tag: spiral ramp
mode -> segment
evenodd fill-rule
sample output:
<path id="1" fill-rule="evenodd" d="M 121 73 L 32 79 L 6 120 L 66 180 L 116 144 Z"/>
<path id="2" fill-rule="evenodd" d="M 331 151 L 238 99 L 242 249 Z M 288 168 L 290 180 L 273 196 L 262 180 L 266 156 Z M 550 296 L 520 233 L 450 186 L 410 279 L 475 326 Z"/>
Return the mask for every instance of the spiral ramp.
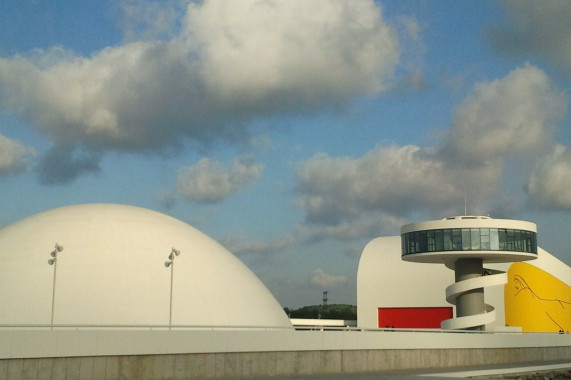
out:
<path id="1" fill-rule="evenodd" d="M 467 293 L 473 290 L 494 286 L 505 285 L 508 281 L 507 273 L 497 270 L 485 269 L 483 277 L 475 277 L 457 282 L 451 285 L 446 288 L 446 301 L 455 306 L 458 298 Z M 486 325 L 492 323 L 496 320 L 496 312 L 494 307 L 488 304 L 484 304 L 484 313 L 453 318 L 441 322 L 441 328 L 448 330 L 471 329 Z"/>

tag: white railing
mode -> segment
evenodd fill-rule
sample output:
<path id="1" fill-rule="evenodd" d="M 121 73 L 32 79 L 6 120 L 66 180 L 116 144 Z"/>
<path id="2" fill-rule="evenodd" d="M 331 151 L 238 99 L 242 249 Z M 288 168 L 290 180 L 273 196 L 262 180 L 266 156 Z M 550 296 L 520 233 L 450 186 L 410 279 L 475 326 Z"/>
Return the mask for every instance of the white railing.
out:
<path id="1" fill-rule="evenodd" d="M 0 329 L 19 329 L 42 330 L 147 330 L 151 331 L 178 330 L 203 330 L 207 331 L 214 330 L 251 330 L 264 331 L 291 330 L 291 328 L 279 326 L 274 327 L 270 326 L 249 326 L 245 325 L 229 326 L 225 325 L 213 326 L 189 325 L 147 325 L 125 324 L 44 324 L 0 324 Z"/>

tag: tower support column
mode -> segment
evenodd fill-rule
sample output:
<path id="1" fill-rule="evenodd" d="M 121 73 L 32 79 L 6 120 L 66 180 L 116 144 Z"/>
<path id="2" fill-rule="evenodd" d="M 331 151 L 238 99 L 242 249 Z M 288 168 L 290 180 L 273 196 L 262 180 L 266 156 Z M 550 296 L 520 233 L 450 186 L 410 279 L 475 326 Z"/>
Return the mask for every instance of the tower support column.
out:
<path id="1" fill-rule="evenodd" d="M 476 315 L 485 313 L 484 290 L 483 288 L 477 288 L 468 291 L 458 296 L 456 300 L 456 317 Z M 478 258 L 463 258 L 457 260 L 454 265 L 455 267 L 455 281 L 456 283 L 476 277 L 481 277 L 483 272 L 483 260 Z M 477 326 L 472 329 L 478 330 L 482 330 L 485 326 Z"/>

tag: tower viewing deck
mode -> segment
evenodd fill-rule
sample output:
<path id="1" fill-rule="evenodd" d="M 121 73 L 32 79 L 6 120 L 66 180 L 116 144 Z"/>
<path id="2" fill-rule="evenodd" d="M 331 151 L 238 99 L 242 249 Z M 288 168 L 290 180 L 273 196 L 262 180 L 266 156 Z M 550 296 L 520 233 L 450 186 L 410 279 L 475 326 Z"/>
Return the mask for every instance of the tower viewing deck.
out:
<path id="1" fill-rule="evenodd" d="M 484 287 L 502 285 L 508 282 L 505 272 L 484 268 L 484 263 L 502 263 L 532 260 L 537 258 L 537 228 L 534 223 L 516 220 L 494 219 L 484 216 L 457 216 L 437 220 L 405 225 L 401 228 L 402 260 L 423 263 L 440 263 L 455 271 L 455 283 L 446 288 L 446 300 L 456 306 L 456 317 L 442 322 L 441 327 L 445 329 L 470 329 L 483 330 L 485 325 L 495 320 L 494 306 L 484 303 Z"/>

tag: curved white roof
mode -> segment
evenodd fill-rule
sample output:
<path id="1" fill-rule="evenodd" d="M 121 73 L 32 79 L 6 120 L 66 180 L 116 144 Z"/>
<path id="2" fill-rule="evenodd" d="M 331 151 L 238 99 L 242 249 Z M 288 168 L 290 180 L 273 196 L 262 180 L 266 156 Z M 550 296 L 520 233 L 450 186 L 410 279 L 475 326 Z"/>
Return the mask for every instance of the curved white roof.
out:
<path id="1" fill-rule="evenodd" d="M 31 216 L 0 230 L 0 324 L 50 324 L 52 309 L 52 295 L 55 271 L 54 325 L 168 325 L 170 315 L 174 326 L 243 326 L 292 328 L 289 320 L 281 307 L 265 286 L 240 260 L 218 243 L 194 228 L 176 219 L 160 213 L 137 207 L 109 204 L 90 204 L 59 208 Z M 164 266 L 173 247 L 179 250 L 181 255 L 175 257 L 172 280 L 172 315 L 170 311 L 171 269 Z M 56 243 L 64 248 L 57 255 L 57 266 L 47 264 Z"/>
<path id="2" fill-rule="evenodd" d="M 535 223 L 526 221 L 506 219 L 495 219 L 483 216 L 457 216 L 455 217 L 448 217 L 443 219 L 419 222 L 405 225 L 401 227 L 401 234 L 416 231 L 436 229 L 465 228 L 499 228 L 516 229 L 537 232 L 537 227 Z"/>

